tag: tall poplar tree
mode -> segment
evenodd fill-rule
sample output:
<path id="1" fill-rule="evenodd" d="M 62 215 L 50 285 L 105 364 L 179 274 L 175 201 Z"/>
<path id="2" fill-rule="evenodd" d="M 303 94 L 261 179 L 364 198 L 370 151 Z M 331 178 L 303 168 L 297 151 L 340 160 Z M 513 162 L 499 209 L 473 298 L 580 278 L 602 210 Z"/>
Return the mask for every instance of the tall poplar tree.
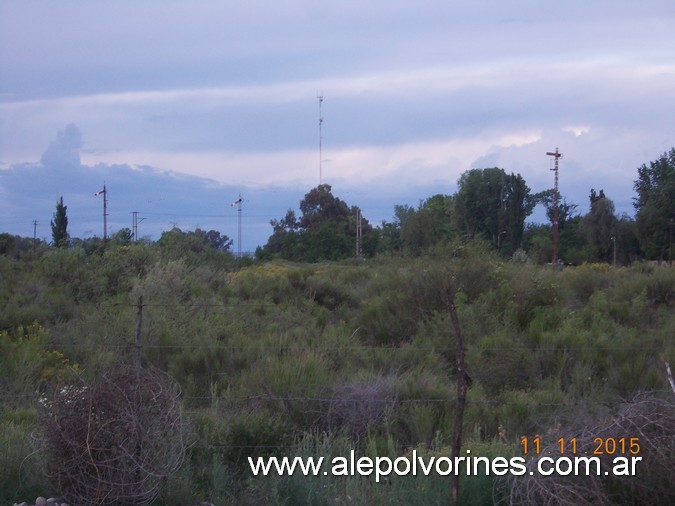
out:
<path id="1" fill-rule="evenodd" d="M 496 168 L 472 169 L 462 174 L 458 182 L 458 190 L 455 201 L 459 228 L 465 233 L 468 238 L 481 237 L 489 241 L 503 253 L 510 254 L 521 246 L 525 220 L 531 213 L 537 201 L 530 193 L 530 189 L 520 174 L 507 174 L 502 168 Z"/>
<path id="2" fill-rule="evenodd" d="M 650 162 L 649 167 L 645 164 L 638 168 L 638 177 L 634 182 L 634 188 L 637 194 L 634 201 L 638 234 L 642 248 L 649 259 L 672 260 L 672 249 L 673 227 L 675 223 L 675 148 L 671 148 L 669 152 L 663 153 L 658 160 Z"/>
<path id="3" fill-rule="evenodd" d="M 68 243 L 68 231 L 67 233 L 68 220 L 66 212 L 68 207 L 63 204 L 63 196 L 57 202 L 53 220 L 51 222 L 53 244 L 58 247 L 67 247 Z"/>

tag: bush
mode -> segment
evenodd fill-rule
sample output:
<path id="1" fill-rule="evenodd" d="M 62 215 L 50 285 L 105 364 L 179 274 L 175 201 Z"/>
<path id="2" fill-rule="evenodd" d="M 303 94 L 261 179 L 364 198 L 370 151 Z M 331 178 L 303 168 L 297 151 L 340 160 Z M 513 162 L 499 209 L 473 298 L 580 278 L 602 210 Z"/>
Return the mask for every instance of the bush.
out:
<path id="1" fill-rule="evenodd" d="M 45 493 L 49 488 L 40 470 L 40 461 L 39 456 L 35 454 L 33 445 L 29 435 L 35 426 L 31 423 L 18 423 L 7 418 L 16 418 L 16 412 L 6 411 L 0 421 L 0 470 L 0 503 L 5 504 L 17 503 L 28 497 L 37 497 Z M 25 418 L 21 414 L 18 418 Z"/>
<path id="2" fill-rule="evenodd" d="M 672 485 L 672 470 L 675 466 L 675 402 L 671 393 L 666 395 L 640 394 L 623 405 L 617 414 L 609 419 L 596 419 L 582 426 L 577 425 L 562 430 L 557 437 L 576 438 L 578 455 L 593 455 L 598 445 L 595 439 L 619 441 L 622 437 L 629 441 L 632 436 L 638 441 L 639 451 L 635 454 L 629 443 L 624 444 L 625 451 L 604 452 L 599 456 L 603 470 L 609 470 L 616 455 L 629 458 L 637 454 L 641 457 L 638 476 L 616 476 L 612 473 L 570 476 L 553 475 L 544 477 L 535 471 L 539 458 L 551 454 L 560 454 L 555 441 L 541 448 L 540 456 L 528 462 L 528 471 L 523 476 L 507 477 L 500 481 L 506 496 L 505 502 L 515 505 L 546 504 L 596 504 L 603 505 L 626 504 L 675 504 L 675 490 Z"/>
<path id="3" fill-rule="evenodd" d="M 338 432 L 345 430 L 352 438 L 357 441 L 376 429 L 391 416 L 395 408 L 397 400 L 396 389 L 396 377 L 377 377 L 363 381 L 348 381 L 332 386 L 324 393 L 323 398 L 322 412 L 323 424 L 328 431 Z"/>
<path id="4" fill-rule="evenodd" d="M 166 376 L 156 371 L 145 369 L 138 373 L 119 367 L 102 377 L 97 384 L 60 386 L 45 403 L 40 418 L 40 437 L 46 473 L 55 488 L 74 505 L 130 503 L 140 505 L 152 503 L 168 479 L 182 465 L 185 449 L 182 410 L 175 384 Z"/>

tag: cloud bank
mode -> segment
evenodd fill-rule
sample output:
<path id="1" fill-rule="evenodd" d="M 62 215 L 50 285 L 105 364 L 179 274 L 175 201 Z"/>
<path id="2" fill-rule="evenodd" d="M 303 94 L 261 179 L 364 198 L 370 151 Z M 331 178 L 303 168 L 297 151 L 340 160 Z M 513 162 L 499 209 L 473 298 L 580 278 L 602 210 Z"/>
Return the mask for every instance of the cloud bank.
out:
<path id="1" fill-rule="evenodd" d="M 427 0 L 411 4 L 378 0 L 366 3 L 351 0 L 321 2 L 257 0 L 249 3 L 132 1 L 98 4 L 80 0 L 57 4 L 27 0 L 0 3 L 0 175 L 0 197 L 14 199 L 15 186 L 7 183 L 18 170 L 79 170 L 76 177 L 106 179 L 109 171 L 139 176 L 148 167 L 165 177 L 209 182 L 183 186 L 182 214 L 190 214 L 204 187 L 273 195 L 294 195 L 279 207 L 292 207 L 321 177 L 340 196 L 372 211 L 374 221 L 391 218 L 395 203 L 413 204 L 435 193 L 454 193 L 459 175 L 467 169 L 497 166 L 523 175 L 534 192 L 553 186 L 547 152 L 558 147 L 563 154 L 560 183 L 564 197 L 584 208 L 591 188 L 603 188 L 620 212 L 631 212 L 632 184 L 638 166 L 659 156 L 673 145 L 675 126 L 668 105 L 675 102 L 675 31 L 675 6 L 670 0 L 543 3 L 530 0 L 476 2 Z M 74 175 L 69 172 L 55 180 L 46 193 L 52 201 Z M 319 153 L 319 116 L 317 95 L 322 95 L 322 157 Z M 66 127 L 77 124 L 87 143 Z M 28 201 L 35 197 L 30 191 L 11 202 Z M 123 184 L 124 194 L 136 192 L 134 183 Z M 276 210 L 264 220 L 280 217 Z"/>

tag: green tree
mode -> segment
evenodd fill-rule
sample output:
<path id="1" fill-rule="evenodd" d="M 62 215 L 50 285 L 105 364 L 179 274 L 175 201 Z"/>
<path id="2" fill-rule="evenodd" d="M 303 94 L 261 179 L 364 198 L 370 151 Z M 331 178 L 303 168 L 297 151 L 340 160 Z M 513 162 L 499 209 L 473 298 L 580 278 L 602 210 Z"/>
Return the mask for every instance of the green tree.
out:
<path id="1" fill-rule="evenodd" d="M 523 236 L 525 219 L 531 214 L 536 202 L 522 176 L 508 173 L 497 167 L 485 169 L 473 169 L 462 174 L 458 182 L 458 192 L 456 196 L 456 208 L 459 227 L 468 238 L 481 237 L 489 241 L 504 254 L 511 255 L 521 244 Z"/>
<path id="2" fill-rule="evenodd" d="M 634 182 L 634 189 L 638 195 L 634 199 L 634 206 L 636 213 L 637 231 L 641 246 L 648 259 L 672 260 L 672 231 L 675 218 L 675 148 L 671 148 L 670 152 L 664 153 L 658 159 L 638 168 L 638 177 Z"/>
<path id="3" fill-rule="evenodd" d="M 260 258 L 269 258 L 275 256 L 297 261 L 315 262 L 322 260 L 337 260 L 353 256 L 356 236 L 356 217 L 358 209 L 354 205 L 350 208 L 344 201 L 332 195 L 331 185 L 323 184 L 311 189 L 300 202 L 301 217 L 296 219 L 294 210 L 289 209 L 283 219 L 269 221 L 273 228 L 273 232 L 264 248 L 259 249 L 255 254 Z M 362 252 L 371 257 L 377 249 L 377 241 L 378 235 L 366 219 L 362 217 Z"/>
<path id="4" fill-rule="evenodd" d="M 302 215 L 298 223 L 299 228 L 306 229 L 318 228 L 320 225 L 329 224 L 338 228 L 342 228 L 346 231 L 348 227 L 350 215 L 350 209 L 346 203 L 340 199 L 333 196 L 331 192 L 331 185 L 323 184 L 309 191 L 300 203 L 300 208 Z"/>
<path id="5" fill-rule="evenodd" d="M 554 214 L 555 210 L 554 203 L 554 189 L 549 189 L 536 194 L 532 197 L 537 203 L 541 203 L 545 208 L 548 221 L 553 225 L 554 219 Z M 574 217 L 574 214 L 578 206 L 567 202 L 566 198 L 562 197 L 558 203 L 558 227 L 561 232 L 565 227 L 566 223 Z"/>
<path id="6" fill-rule="evenodd" d="M 587 236 L 587 240 L 597 260 L 608 262 L 612 261 L 614 241 L 616 240 L 617 222 L 614 205 L 612 201 L 606 197 L 603 190 L 597 193 L 591 188 L 590 199 L 590 211 L 583 219 L 584 227 Z"/>
<path id="7" fill-rule="evenodd" d="M 123 245 L 128 245 L 132 243 L 133 239 L 133 235 L 132 230 L 126 227 L 121 229 L 114 234 L 112 239 L 114 244 Z"/>
<path id="8" fill-rule="evenodd" d="M 617 252 L 617 262 L 622 265 L 630 265 L 634 260 L 638 259 L 641 253 L 640 244 L 637 234 L 637 226 L 635 221 L 624 212 L 618 219 L 616 223 L 616 231 L 615 236 Z"/>
<path id="9" fill-rule="evenodd" d="M 198 228 L 194 231 L 182 231 L 179 227 L 175 227 L 164 233 L 157 242 L 161 252 L 168 258 L 175 259 L 183 258 L 190 262 L 197 262 L 212 261 L 218 263 L 223 262 L 227 263 L 232 259 L 229 251 L 232 241 L 225 235 L 215 230 L 205 231 Z"/>
<path id="10" fill-rule="evenodd" d="M 67 247 L 68 243 L 68 235 L 67 228 L 68 224 L 67 211 L 67 207 L 63 203 L 63 197 L 60 197 L 56 204 L 56 210 L 51 224 L 53 244 L 58 247 Z"/>
<path id="11" fill-rule="evenodd" d="M 455 221 L 455 197 L 447 195 L 437 194 L 420 203 L 417 210 L 409 206 L 396 206 L 396 215 L 400 224 L 400 233 L 402 245 L 413 254 L 419 254 L 429 247 L 442 242 L 448 242 L 455 238 L 458 234 Z"/>
<path id="12" fill-rule="evenodd" d="M 378 253 L 393 252 L 400 251 L 402 244 L 400 224 L 397 222 L 390 222 L 383 220 L 381 224 L 377 229 L 379 235 L 379 239 L 377 249 Z"/>
<path id="13" fill-rule="evenodd" d="M 0 233 L 0 255 L 5 255 L 9 253 L 14 250 L 16 242 L 16 237 L 8 233 Z"/>

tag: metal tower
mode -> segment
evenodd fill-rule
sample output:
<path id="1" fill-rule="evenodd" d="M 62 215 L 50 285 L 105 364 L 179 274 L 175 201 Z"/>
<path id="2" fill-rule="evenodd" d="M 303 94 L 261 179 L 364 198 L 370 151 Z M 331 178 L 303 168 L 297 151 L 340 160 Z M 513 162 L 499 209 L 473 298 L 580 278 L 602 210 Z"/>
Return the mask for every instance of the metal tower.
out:
<path id="1" fill-rule="evenodd" d="M 318 95 L 319 109 L 319 184 L 322 184 L 322 126 L 323 120 L 322 113 L 322 109 L 323 95 Z"/>
<path id="2" fill-rule="evenodd" d="M 242 257 L 242 248 L 241 244 L 242 236 L 242 206 L 243 200 L 240 192 L 239 194 L 239 198 L 230 204 L 231 207 L 237 206 L 238 216 L 238 224 L 237 247 L 237 257 L 240 258 Z"/>
<path id="3" fill-rule="evenodd" d="M 552 264 L 558 264 L 558 218 L 559 196 L 559 159 L 562 155 L 556 146 L 555 152 L 547 152 L 546 155 L 554 157 L 554 168 L 549 170 L 554 171 L 554 199 L 553 203 L 554 207 L 553 220 L 553 245 Z"/>

